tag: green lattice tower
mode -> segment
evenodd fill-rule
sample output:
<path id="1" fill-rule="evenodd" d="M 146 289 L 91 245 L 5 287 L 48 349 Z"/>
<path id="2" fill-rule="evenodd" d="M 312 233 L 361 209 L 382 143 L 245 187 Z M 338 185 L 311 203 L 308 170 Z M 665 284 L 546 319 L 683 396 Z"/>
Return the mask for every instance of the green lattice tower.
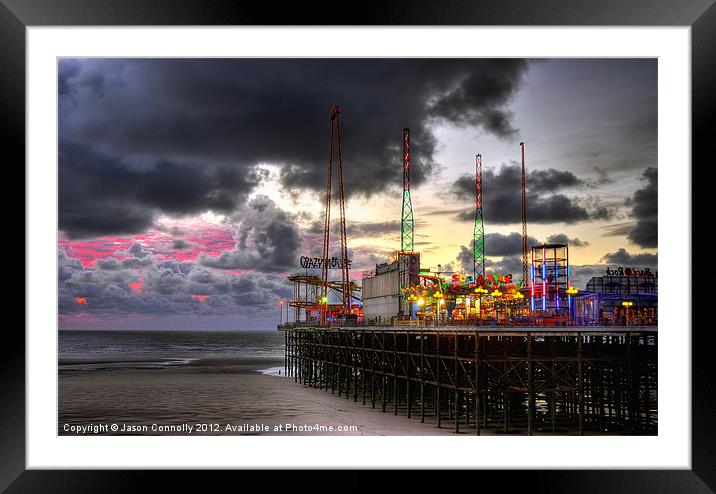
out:
<path id="1" fill-rule="evenodd" d="M 410 168 L 410 132 L 408 128 L 403 129 L 403 197 L 402 208 L 401 231 L 401 252 L 413 252 L 414 246 L 414 219 L 410 191 L 410 180 L 409 176 Z"/>
<path id="2" fill-rule="evenodd" d="M 473 279 L 477 279 L 478 275 L 485 276 L 484 234 L 484 230 L 482 206 L 482 173 L 481 154 L 476 154 L 476 200 L 475 217 L 473 235 Z"/>

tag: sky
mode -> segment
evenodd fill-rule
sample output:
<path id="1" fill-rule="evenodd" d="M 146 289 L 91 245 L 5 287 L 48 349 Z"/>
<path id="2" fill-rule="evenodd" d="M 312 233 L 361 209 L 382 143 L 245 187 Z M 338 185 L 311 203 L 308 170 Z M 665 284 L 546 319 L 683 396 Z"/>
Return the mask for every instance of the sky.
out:
<path id="1" fill-rule="evenodd" d="M 287 275 L 298 271 L 299 256 L 321 257 L 331 104 L 341 106 L 347 232 L 352 277 L 356 279 L 399 249 L 402 190 L 401 138 L 404 126 L 411 129 L 411 193 L 415 218 L 415 250 L 421 252 L 421 267 L 471 274 L 475 154 L 482 154 L 486 271 L 503 274 L 521 272 L 520 142 L 525 142 L 529 243 L 568 242 L 573 285 L 580 289 L 609 266 L 657 267 L 657 59 L 60 59 L 58 63 L 59 141 L 58 268 L 60 329 L 270 329 L 279 321 L 280 300 L 293 297 Z"/>

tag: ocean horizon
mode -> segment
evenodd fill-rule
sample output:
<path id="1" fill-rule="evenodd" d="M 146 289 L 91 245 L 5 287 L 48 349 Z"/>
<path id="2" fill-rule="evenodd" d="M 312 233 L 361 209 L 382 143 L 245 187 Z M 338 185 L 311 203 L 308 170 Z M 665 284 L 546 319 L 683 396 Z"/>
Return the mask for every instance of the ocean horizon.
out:
<path id="1" fill-rule="evenodd" d="M 58 334 L 58 365 L 60 370 L 86 370 L 102 368 L 138 367 L 149 368 L 184 365 L 198 360 L 215 359 L 219 358 L 239 360 L 245 363 L 259 365 L 264 362 L 275 362 L 284 358 L 284 336 L 277 331 L 257 330 L 162 330 L 60 330 Z"/>

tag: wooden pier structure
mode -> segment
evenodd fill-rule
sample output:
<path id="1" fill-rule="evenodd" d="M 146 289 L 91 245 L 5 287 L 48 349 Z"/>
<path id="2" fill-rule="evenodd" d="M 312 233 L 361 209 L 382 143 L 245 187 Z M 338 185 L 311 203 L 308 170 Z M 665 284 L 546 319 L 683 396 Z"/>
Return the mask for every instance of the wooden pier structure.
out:
<path id="1" fill-rule="evenodd" d="M 389 413 L 471 434 L 558 434 L 657 435 L 657 331 L 655 327 L 607 327 L 527 328 L 447 327 L 421 327 L 282 328 L 285 338 L 285 374 L 295 381 Z"/>

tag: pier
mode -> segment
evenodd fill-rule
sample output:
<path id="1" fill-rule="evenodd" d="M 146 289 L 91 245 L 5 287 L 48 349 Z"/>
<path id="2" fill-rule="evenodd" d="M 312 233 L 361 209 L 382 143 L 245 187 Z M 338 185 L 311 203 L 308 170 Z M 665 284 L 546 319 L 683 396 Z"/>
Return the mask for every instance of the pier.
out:
<path id="1" fill-rule="evenodd" d="M 285 338 L 285 374 L 300 383 L 379 410 L 466 434 L 657 435 L 657 327 L 507 327 L 499 329 L 479 326 L 467 327 L 440 327 L 411 327 L 281 328 Z"/>

